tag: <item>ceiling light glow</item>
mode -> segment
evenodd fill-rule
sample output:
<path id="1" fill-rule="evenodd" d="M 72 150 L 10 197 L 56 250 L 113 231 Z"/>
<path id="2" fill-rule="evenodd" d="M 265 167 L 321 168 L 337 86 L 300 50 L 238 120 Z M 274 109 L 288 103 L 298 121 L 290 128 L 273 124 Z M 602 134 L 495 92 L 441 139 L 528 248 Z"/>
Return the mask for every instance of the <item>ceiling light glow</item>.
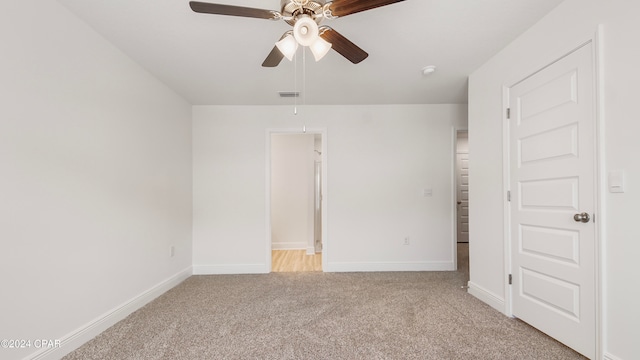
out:
<path id="1" fill-rule="evenodd" d="M 310 46 L 318 39 L 319 35 L 318 25 L 312 18 L 307 15 L 302 16 L 296 20 L 293 31 L 294 36 L 298 43 L 303 46 Z"/>
<path id="2" fill-rule="evenodd" d="M 290 61 L 292 61 L 298 47 L 298 43 L 292 34 L 288 34 L 275 44 L 280 52 Z"/>
<path id="3" fill-rule="evenodd" d="M 322 38 L 318 37 L 316 41 L 309 47 L 316 61 L 316 62 L 322 59 L 329 51 L 332 47 L 332 44 L 326 41 Z"/>

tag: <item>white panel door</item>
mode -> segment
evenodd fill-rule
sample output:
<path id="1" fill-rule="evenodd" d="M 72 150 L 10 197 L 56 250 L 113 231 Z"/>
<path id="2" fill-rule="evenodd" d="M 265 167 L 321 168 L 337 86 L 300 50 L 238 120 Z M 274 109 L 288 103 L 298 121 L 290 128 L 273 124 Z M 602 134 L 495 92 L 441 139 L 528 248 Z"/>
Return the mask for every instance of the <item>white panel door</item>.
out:
<path id="1" fill-rule="evenodd" d="M 456 162 L 457 166 L 457 242 L 469 242 L 469 178 L 468 155 L 467 153 L 458 153 Z"/>
<path id="2" fill-rule="evenodd" d="M 596 255 L 595 226 L 592 220 L 595 208 L 595 110 L 592 45 L 588 44 L 526 79 L 509 89 L 510 115 L 509 125 L 510 159 L 512 287 L 512 310 L 514 315 L 590 358 L 595 358 L 596 322 L 595 261 Z"/>

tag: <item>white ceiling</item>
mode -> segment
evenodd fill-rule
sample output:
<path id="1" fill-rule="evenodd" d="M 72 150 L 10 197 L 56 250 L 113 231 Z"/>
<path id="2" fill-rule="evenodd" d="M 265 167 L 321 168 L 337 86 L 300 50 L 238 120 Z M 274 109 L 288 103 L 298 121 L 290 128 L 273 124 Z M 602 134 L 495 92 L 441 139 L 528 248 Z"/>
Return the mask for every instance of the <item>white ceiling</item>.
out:
<path id="1" fill-rule="evenodd" d="M 559 4 L 563 0 L 410 0 L 324 22 L 369 53 L 369 57 L 355 66 L 333 50 L 317 64 L 308 50 L 305 62 L 300 49 L 297 64 L 284 59 L 278 68 L 262 68 L 261 64 L 282 34 L 291 27 L 282 21 L 193 13 L 186 0 L 58 0 L 121 50 L 191 103 L 197 105 L 266 105 L 291 104 L 293 100 L 279 98 L 277 91 L 301 91 L 305 96 L 297 101 L 307 104 L 427 104 L 467 102 L 467 76 Z M 280 10 L 280 0 L 215 0 L 210 2 L 274 10 Z M 421 69 L 428 65 L 437 65 L 437 72 L 427 77 L 422 76 Z"/>

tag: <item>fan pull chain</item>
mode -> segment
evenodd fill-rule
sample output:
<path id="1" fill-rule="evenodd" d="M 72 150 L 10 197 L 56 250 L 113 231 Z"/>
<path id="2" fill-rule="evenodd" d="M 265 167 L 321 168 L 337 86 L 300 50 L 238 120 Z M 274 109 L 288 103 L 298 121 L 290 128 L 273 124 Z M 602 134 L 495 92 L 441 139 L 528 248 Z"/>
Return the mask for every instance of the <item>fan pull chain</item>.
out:
<path id="1" fill-rule="evenodd" d="M 303 87 L 302 91 L 303 99 L 303 105 L 306 105 L 306 47 L 303 47 L 303 81 L 302 79 L 303 82 L 302 87 Z"/>
<path id="2" fill-rule="evenodd" d="M 306 106 L 306 47 L 303 47 L 303 67 L 302 72 L 303 70 L 302 77 L 302 82 L 303 82 L 302 86 L 303 106 Z M 303 116 L 303 133 L 306 133 L 306 128 L 305 119 Z"/>
<path id="3" fill-rule="evenodd" d="M 298 60 L 297 51 L 294 55 L 294 115 L 297 115 L 297 99 L 298 95 L 297 88 L 297 64 Z"/>

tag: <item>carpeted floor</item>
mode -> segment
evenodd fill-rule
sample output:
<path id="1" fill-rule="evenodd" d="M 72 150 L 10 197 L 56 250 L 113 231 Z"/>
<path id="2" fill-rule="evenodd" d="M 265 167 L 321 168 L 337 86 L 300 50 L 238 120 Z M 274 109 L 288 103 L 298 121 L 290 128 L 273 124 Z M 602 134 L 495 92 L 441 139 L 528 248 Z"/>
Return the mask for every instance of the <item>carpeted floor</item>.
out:
<path id="1" fill-rule="evenodd" d="M 266 275 L 239 275 L 193 276 L 64 358 L 72 359 L 583 359 L 577 353 L 520 321 L 508 318 L 466 293 L 468 257 L 465 253 L 467 245 L 460 245 L 459 272 L 340 273 L 274 273 Z"/>

